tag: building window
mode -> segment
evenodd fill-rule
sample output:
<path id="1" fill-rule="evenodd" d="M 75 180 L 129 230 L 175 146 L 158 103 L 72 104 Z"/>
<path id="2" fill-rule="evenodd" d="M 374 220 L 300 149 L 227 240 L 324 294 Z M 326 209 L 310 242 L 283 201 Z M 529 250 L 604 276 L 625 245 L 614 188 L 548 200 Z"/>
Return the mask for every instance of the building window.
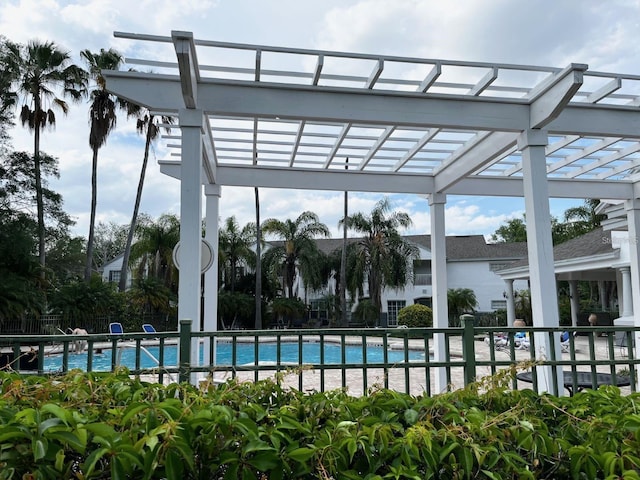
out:
<path id="1" fill-rule="evenodd" d="M 121 271 L 119 270 L 110 270 L 109 273 L 109 282 L 114 283 L 119 283 L 121 275 Z"/>
<path id="2" fill-rule="evenodd" d="M 397 326 L 397 318 L 399 310 L 400 310 L 406 306 L 406 300 L 391 300 L 387 302 L 387 307 L 388 315 L 387 319 L 388 323 L 388 326 Z"/>
<path id="3" fill-rule="evenodd" d="M 506 300 L 492 300 L 491 303 L 491 309 L 494 310 L 506 309 L 507 308 L 507 304 Z"/>

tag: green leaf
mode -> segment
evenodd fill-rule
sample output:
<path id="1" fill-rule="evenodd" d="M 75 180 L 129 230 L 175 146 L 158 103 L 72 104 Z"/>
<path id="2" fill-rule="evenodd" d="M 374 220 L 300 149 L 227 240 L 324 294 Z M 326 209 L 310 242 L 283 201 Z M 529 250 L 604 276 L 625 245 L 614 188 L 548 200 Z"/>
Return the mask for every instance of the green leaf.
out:
<path id="1" fill-rule="evenodd" d="M 480 471 L 491 480 L 502 480 L 502 477 L 498 474 L 495 473 L 488 470 L 484 470 L 484 469 Z"/>
<path id="2" fill-rule="evenodd" d="M 86 479 L 90 477 L 94 470 L 97 462 L 105 455 L 110 451 L 106 448 L 98 448 L 92 452 L 87 458 L 83 464 L 82 470 L 85 474 Z"/>
<path id="3" fill-rule="evenodd" d="M 0 428 L 0 444 L 4 444 L 11 441 L 15 439 L 29 439 L 33 437 L 30 431 L 24 427 L 14 427 L 8 426 Z"/>
<path id="4" fill-rule="evenodd" d="M 64 450 L 65 449 L 61 449 L 56 453 L 55 462 L 55 467 L 58 472 L 62 472 L 63 469 L 65 465 L 66 456 Z"/>
<path id="5" fill-rule="evenodd" d="M 355 438 L 348 438 L 346 442 L 347 450 L 349 454 L 349 458 L 350 462 L 353 461 L 353 456 L 354 458 L 356 451 L 357 453 L 357 444 Z"/>
<path id="6" fill-rule="evenodd" d="M 37 462 L 43 458 L 44 458 L 46 454 L 47 446 L 46 440 L 38 439 L 34 441 L 33 450 L 34 460 Z"/>
<path id="7" fill-rule="evenodd" d="M 41 411 L 49 413 L 53 415 L 61 420 L 68 425 L 69 421 L 72 417 L 72 413 L 58 405 L 49 403 L 42 406 Z"/>
<path id="8" fill-rule="evenodd" d="M 92 423 L 84 425 L 85 429 L 91 432 L 95 435 L 100 436 L 106 439 L 111 439 L 115 438 L 120 435 L 114 430 L 114 428 L 107 424 L 103 423 Z"/>
<path id="9" fill-rule="evenodd" d="M 138 404 L 131 405 L 126 409 L 125 413 L 120 421 L 124 424 L 128 423 L 132 418 L 140 412 L 145 410 L 149 408 L 149 405 L 145 404 L 138 403 Z"/>
<path id="10" fill-rule="evenodd" d="M 79 453 L 84 453 L 86 446 L 86 437 L 84 440 L 78 437 L 75 433 L 64 431 L 50 432 L 46 437 L 50 439 L 55 440 L 61 443 L 66 446 L 69 446 Z"/>
<path id="11" fill-rule="evenodd" d="M 276 452 L 262 452 L 257 454 L 252 458 L 246 461 L 251 465 L 261 472 L 267 472 L 275 468 L 280 465 L 280 462 Z"/>
<path id="12" fill-rule="evenodd" d="M 274 448 L 264 441 L 260 440 L 250 440 L 247 445 L 243 449 L 244 454 L 249 453 L 256 451 L 274 450 Z"/>
<path id="13" fill-rule="evenodd" d="M 306 463 L 315 453 L 317 449 L 313 448 L 306 447 L 302 447 L 291 451 L 286 454 L 291 458 L 301 463 Z"/>
<path id="14" fill-rule="evenodd" d="M 409 425 L 413 425 L 417 422 L 419 417 L 419 413 L 416 410 L 412 409 L 408 409 L 404 411 L 404 416 L 405 422 Z"/>
<path id="15" fill-rule="evenodd" d="M 439 456 L 439 461 L 440 463 L 444 462 L 451 452 L 456 449 L 459 445 L 456 443 L 452 443 L 448 445 L 444 447 L 444 449 L 440 451 Z"/>
<path id="16" fill-rule="evenodd" d="M 182 461 L 180 456 L 176 454 L 173 450 L 168 450 L 166 456 L 165 466 L 166 470 L 167 478 L 172 479 L 178 479 L 182 478 L 184 474 L 184 470 Z"/>
<path id="17" fill-rule="evenodd" d="M 51 418 L 41 422 L 38 426 L 38 435 L 43 435 L 49 428 L 57 426 L 61 424 L 61 420 L 58 418 Z"/>

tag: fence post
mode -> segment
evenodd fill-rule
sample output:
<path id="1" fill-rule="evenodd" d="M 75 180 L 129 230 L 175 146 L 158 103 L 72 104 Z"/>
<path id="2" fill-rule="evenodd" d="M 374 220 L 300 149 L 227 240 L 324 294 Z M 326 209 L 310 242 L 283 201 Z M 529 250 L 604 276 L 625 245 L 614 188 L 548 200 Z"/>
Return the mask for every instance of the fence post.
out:
<path id="1" fill-rule="evenodd" d="M 179 382 L 181 383 L 188 382 L 190 377 L 191 345 L 192 319 L 181 319 L 179 327 Z"/>
<path id="2" fill-rule="evenodd" d="M 465 385 L 472 383 L 476 380 L 476 368 L 475 347 L 474 343 L 475 339 L 475 316 L 468 314 L 460 315 L 461 326 L 463 327 L 463 337 L 462 341 L 463 353 L 463 359 L 465 364 L 464 371 L 464 379 Z"/>

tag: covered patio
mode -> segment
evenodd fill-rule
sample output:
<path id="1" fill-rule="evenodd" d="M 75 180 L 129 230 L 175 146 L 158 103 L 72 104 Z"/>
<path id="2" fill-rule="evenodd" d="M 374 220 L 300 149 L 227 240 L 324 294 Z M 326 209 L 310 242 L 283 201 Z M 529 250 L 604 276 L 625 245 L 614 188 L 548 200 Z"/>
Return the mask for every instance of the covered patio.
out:
<path id="1" fill-rule="evenodd" d="M 556 280 L 568 282 L 571 313 L 571 326 L 579 326 L 578 317 L 580 313 L 584 316 L 590 312 L 580 312 L 578 284 L 581 281 L 591 282 L 597 289 L 601 312 L 614 310 L 613 299 L 617 302 L 616 306 L 620 317 L 633 318 L 633 312 L 629 244 L 626 231 L 609 231 L 600 228 L 554 247 L 554 269 Z M 525 259 L 495 273 L 505 280 L 505 290 L 508 294 L 507 312 L 508 324 L 512 326 L 515 316 L 513 282 L 518 279 L 528 279 L 530 275 L 528 260 Z M 606 288 L 609 284 L 615 286 L 615 293 Z M 612 324 L 613 317 L 604 323 Z M 589 325 L 583 321 L 582 326 Z"/>
<path id="2" fill-rule="evenodd" d="M 428 197 L 431 225 L 434 327 L 447 328 L 447 288 L 445 246 L 445 207 L 448 195 L 525 197 L 531 297 L 535 326 L 555 328 L 559 325 L 549 206 L 549 198 L 604 198 L 622 201 L 628 224 L 629 264 L 635 326 L 640 327 L 640 285 L 638 236 L 640 231 L 640 176 L 636 171 L 640 163 L 640 76 L 592 71 L 584 63 L 557 67 L 454 61 L 226 43 L 192 38 L 191 32 L 173 31 L 168 37 L 117 32 L 116 37 L 138 43 L 149 58 L 126 60 L 133 69 L 150 68 L 155 72 L 106 71 L 107 88 L 116 95 L 149 108 L 153 113 L 174 116 L 179 120 L 165 140 L 175 151 L 174 157 L 160 162 L 162 171 L 181 181 L 179 319 L 200 319 L 202 191 L 206 206 L 206 240 L 217 246 L 218 202 L 223 185 L 235 186 L 414 194 Z M 217 259 L 205 275 L 204 330 L 214 331 L 216 323 Z M 559 357 L 559 343 L 542 334 L 535 341 L 537 357 Z M 552 392 L 549 372 L 538 367 L 538 389 Z M 435 334 L 434 360 L 444 360 L 444 335 Z M 447 380 L 443 370 L 438 373 L 436 390 L 443 390 Z M 640 352 L 640 328 L 635 332 L 637 356 Z"/>

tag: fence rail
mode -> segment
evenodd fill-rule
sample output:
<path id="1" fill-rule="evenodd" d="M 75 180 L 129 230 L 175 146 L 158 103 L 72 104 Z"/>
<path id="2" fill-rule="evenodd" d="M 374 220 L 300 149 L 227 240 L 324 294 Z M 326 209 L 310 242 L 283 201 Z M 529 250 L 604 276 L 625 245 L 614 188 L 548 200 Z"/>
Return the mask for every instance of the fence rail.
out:
<path id="1" fill-rule="evenodd" d="M 113 371 L 125 363 L 131 373 L 158 382 L 197 381 L 208 378 L 216 382 L 231 378 L 253 381 L 271 377 L 301 390 L 320 391 L 343 388 L 354 394 L 366 394 L 373 388 L 383 387 L 411 393 L 431 395 L 442 391 L 443 379 L 447 389 L 455 389 L 486 376 L 514 367 L 532 370 L 531 381 L 528 385 L 514 376 L 511 381 L 512 389 L 536 387 L 541 369 L 550 367 L 556 385 L 556 376 L 567 370 L 576 378 L 578 373 L 604 374 L 612 379 L 629 378 L 627 391 L 635 393 L 639 359 L 635 356 L 633 327 L 573 328 L 568 340 L 558 349 L 563 328 L 530 328 L 478 327 L 472 321 L 463 321 L 463 327 L 439 329 L 378 328 L 192 332 L 190 320 L 182 320 L 179 332 L 138 333 L 86 335 L 0 335 L 0 367 L 52 376 L 73 369 Z M 545 358 L 536 358 L 536 343 L 542 340 L 551 346 Z M 516 340 L 523 329 L 528 337 L 528 349 Z M 437 336 L 442 336 L 443 353 L 434 353 Z"/>

